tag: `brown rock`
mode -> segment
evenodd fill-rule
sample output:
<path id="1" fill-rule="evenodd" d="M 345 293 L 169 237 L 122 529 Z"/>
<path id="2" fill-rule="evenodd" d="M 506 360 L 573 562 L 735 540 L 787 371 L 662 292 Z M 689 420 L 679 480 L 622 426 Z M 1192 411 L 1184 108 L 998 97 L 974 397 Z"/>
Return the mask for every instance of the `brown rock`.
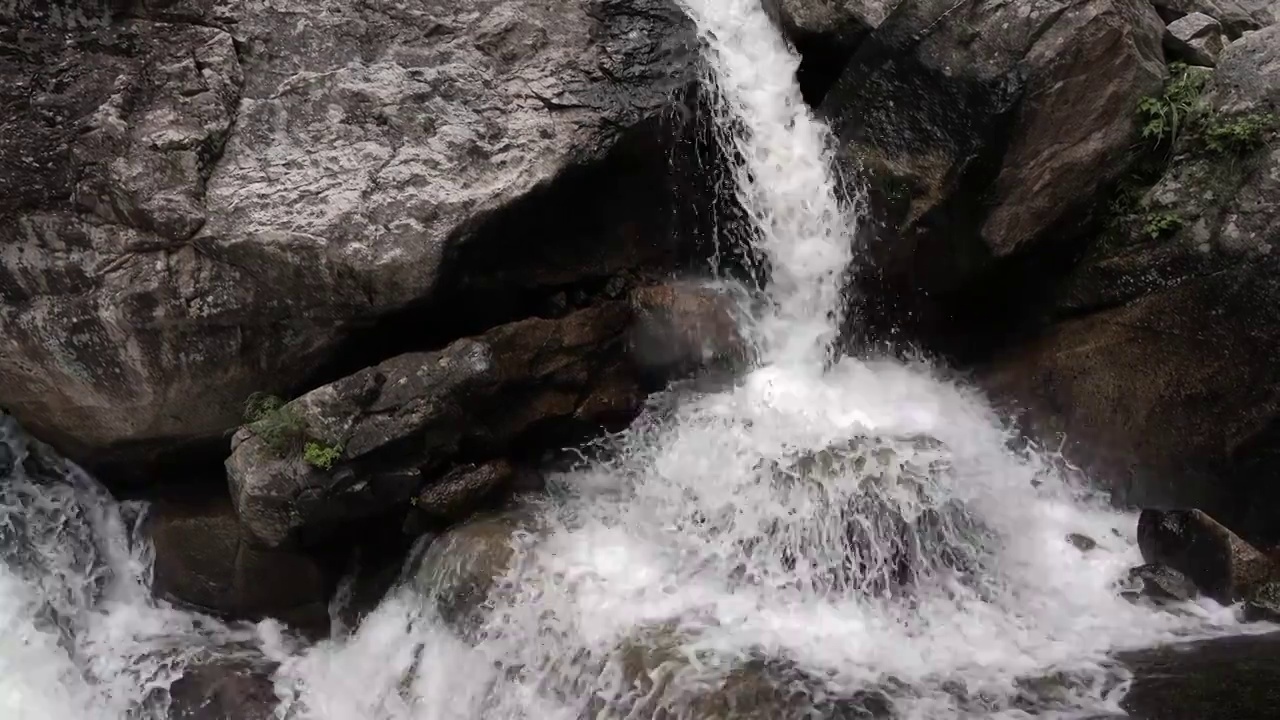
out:
<path id="1" fill-rule="evenodd" d="M 641 367 L 668 377 L 687 374 L 697 369 L 712 366 L 729 367 L 740 366 L 748 360 L 751 348 L 740 332 L 734 300 L 724 293 L 689 283 L 674 283 L 640 288 L 631 293 L 630 304 L 636 319 L 629 338 L 632 356 Z"/>
<path id="2" fill-rule="evenodd" d="M 233 501 L 246 528 L 265 546 L 315 542 L 346 524 L 407 507 L 408 502 L 432 478 L 445 473 L 464 444 L 475 453 L 498 458 L 525 435 L 560 431 L 633 416 L 643 398 L 634 374 L 622 371 L 623 346 L 631 315 L 624 303 L 609 302 L 553 320 L 534 318 L 496 327 L 477 337 L 460 340 L 437 352 L 404 354 L 309 392 L 281 409 L 298 420 L 301 435 L 342 452 L 329 469 L 311 464 L 294 448 L 276 448 L 250 424 L 237 433 L 227 467 Z"/>
<path id="3" fill-rule="evenodd" d="M 241 619 L 279 618 L 307 631 L 323 630 L 328 621 L 327 607 L 328 577 L 314 558 L 293 551 L 268 549 L 255 546 L 239 523 L 228 498 L 213 499 L 187 500 L 163 500 L 155 504 L 148 520 L 148 536 L 155 550 L 153 591 L 160 597 L 197 607 L 214 614 Z"/>
<path id="4" fill-rule="evenodd" d="M 466 635 L 474 631 L 483 620 L 495 582 L 507 572 L 515 555 L 514 533 L 531 526 L 534 520 L 527 510 L 514 510 L 501 513 L 474 517 L 432 540 L 411 574 L 413 585 L 424 598 L 435 605 L 442 619 L 460 634 Z"/>
<path id="5" fill-rule="evenodd" d="M 1223 604 L 1233 603 L 1253 593 L 1256 589 L 1280 576 L 1280 572 L 1268 557 L 1200 510 L 1165 510 L 1145 509 L 1141 514 L 1138 525 L 1138 539 L 1144 560 L 1149 563 L 1164 565 L 1184 574 L 1207 596 Z"/>
<path id="6" fill-rule="evenodd" d="M 416 511 L 434 523 L 444 523 L 462 518 L 479 503 L 495 492 L 507 486 L 515 479 L 516 469 L 504 459 L 480 464 L 468 464 L 454 468 L 440 478 L 430 482 L 414 497 L 413 504 Z"/>

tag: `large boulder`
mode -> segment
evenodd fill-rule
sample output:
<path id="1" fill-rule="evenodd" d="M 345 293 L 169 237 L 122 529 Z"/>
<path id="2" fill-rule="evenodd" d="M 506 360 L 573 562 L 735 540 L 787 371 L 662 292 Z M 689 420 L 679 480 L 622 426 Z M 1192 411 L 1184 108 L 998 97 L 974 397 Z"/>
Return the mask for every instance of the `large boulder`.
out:
<path id="1" fill-rule="evenodd" d="M 1137 536 L 1144 561 L 1168 567 L 1188 577 L 1203 594 L 1223 604 L 1230 604 L 1250 596 L 1265 584 L 1280 578 L 1280 569 L 1264 554 L 1200 510 L 1167 510 L 1145 509 L 1139 517 Z"/>
<path id="2" fill-rule="evenodd" d="M 426 338 L 522 316 L 518 298 L 604 279 L 630 268 L 668 264 L 681 246 L 673 188 L 682 164 L 670 162 L 681 123 L 682 92 L 697 80 L 693 27 L 668 0 L 473 0 L 446 3 L 181 0 L 161 3 L 101 3 L 127 12 L 90 18 L 83 9 L 21 2 L 0 9 L 0 399 L 34 431 L 95 462 L 121 468 L 179 441 L 214 441 L 238 420 L 241 404 L 252 391 L 290 391 L 340 354 L 349 331 L 407 307 L 415 310 L 407 325 Z"/>
<path id="3" fill-rule="evenodd" d="M 1132 211 L 1094 241 L 1059 283 L 1041 275 L 1041 282 L 1054 288 L 1049 317 L 1059 318 L 999 355 L 984 374 L 987 386 L 1021 405 L 1041 434 L 1065 433 L 1065 453 L 1112 484 L 1119 500 L 1135 504 L 1201 507 L 1251 538 L 1273 543 L 1279 539 L 1274 508 L 1280 498 L 1271 479 L 1280 468 L 1272 450 L 1280 429 L 1280 311 L 1280 148 L 1271 140 L 1280 123 L 1280 25 L 1248 34 L 1225 49 L 1204 90 L 1202 119 L 1185 127 L 1174 149 L 1165 144 L 1156 157 L 1167 164 L 1152 186 L 1139 191 Z"/>
<path id="4" fill-rule="evenodd" d="M 962 335 L 972 331 L 952 319 L 964 315 L 978 325 L 988 322 L 985 307 L 1002 308 L 1004 286 L 990 279 L 1031 261 L 1048 262 L 1068 252 L 1110 185 L 1126 168 L 1122 160 L 1133 141 L 1138 100 L 1159 89 L 1164 73 L 1162 42 L 1164 25 L 1144 0 L 1055 0 L 1028 4 L 981 0 L 903 0 L 863 43 L 819 108 L 838 135 L 841 160 L 865 175 L 881 223 L 869 248 L 876 262 L 864 266 L 864 308 L 852 318 L 875 323 L 886 312 L 889 320 Z"/>
<path id="5" fill-rule="evenodd" d="M 233 501 L 246 528 L 267 547 L 318 540 L 343 525 L 403 507 L 430 482 L 448 482 L 448 464 L 461 456 L 501 457 L 521 436 L 581 425 L 589 426 L 630 418 L 644 398 L 623 351 L 631 313 L 624 302 L 609 302 L 553 320 L 535 318 L 499 326 L 477 337 L 458 340 L 440 351 L 404 354 L 307 393 L 237 432 L 226 464 Z"/>
<path id="6" fill-rule="evenodd" d="M 304 630 L 323 634 L 328 623 L 328 592 L 332 583 L 331 575 L 316 559 L 294 551 L 257 547 L 241 526 L 228 498 L 168 499 L 155 503 L 148 518 L 147 535 L 155 551 L 153 590 L 159 597 L 227 617 L 257 619 L 274 616 Z"/>

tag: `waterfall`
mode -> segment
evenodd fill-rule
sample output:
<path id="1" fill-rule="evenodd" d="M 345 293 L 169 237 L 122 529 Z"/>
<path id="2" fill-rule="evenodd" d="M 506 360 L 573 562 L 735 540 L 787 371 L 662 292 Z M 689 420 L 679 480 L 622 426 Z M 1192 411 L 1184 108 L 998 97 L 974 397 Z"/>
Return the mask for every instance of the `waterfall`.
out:
<path id="1" fill-rule="evenodd" d="M 548 495 L 521 508 L 501 539 L 510 556 L 481 613 L 452 612 L 438 594 L 467 563 L 415 578 L 416 567 L 354 630 L 298 651 L 264 641 L 262 628 L 236 628 L 148 599 L 146 546 L 135 533 L 140 509 L 113 503 L 93 481 L 68 463 L 35 471 L 24 439 L 7 423 L 0 441 L 17 452 L 0 489 L 0 624 L 0 717 L 93 720 L 164 717 L 163 690 L 186 664 L 251 643 L 280 664 L 275 680 L 283 717 L 292 720 L 575 720 L 582 718 L 1023 717 L 1026 712 L 1076 714 L 1113 711 L 1128 678 L 1108 657 L 1113 651 L 1218 631 L 1235 621 L 1211 602 L 1169 614 L 1121 600 L 1116 585 L 1139 557 L 1133 532 L 1135 521 L 1063 474 L 1049 455 L 1012 448 L 1012 435 L 979 395 L 922 363 L 852 358 L 827 362 L 862 201 L 842 196 L 830 165 L 827 130 L 802 102 L 794 77 L 798 61 L 756 0 L 684 0 L 704 42 L 725 150 L 737 163 L 737 192 L 770 268 L 769 306 L 757 323 L 761 362 L 728 391 L 671 390 L 625 432 L 604 441 L 597 458 L 552 478 Z M 1088 554 L 1067 542 L 1073 532 L 1099 542 Z M 437 545 L 425 554 L 447 560 L 450 547 Z"/>

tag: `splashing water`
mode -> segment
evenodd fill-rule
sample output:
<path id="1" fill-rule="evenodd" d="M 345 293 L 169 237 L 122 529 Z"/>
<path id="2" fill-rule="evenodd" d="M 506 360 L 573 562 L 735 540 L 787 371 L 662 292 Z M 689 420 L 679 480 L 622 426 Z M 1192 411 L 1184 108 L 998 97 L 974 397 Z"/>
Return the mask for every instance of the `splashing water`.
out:
<path id="1" fill-rule="evenodd" d="M 685 0 L 702 38 L 719 97 L 722 140 L 738 160 L 737 191 L 770 266 L 772 307 L 754 323 L 764 362 L 724 393 L 668 392 L 627 431 L 603 443 L 603 458 L 552 479 L 552 492 L 498 523 L 498 542 L 472 557 L 438 542 L 406 567 L 406 580 L 354 629 L 300 652 L 149 599 L 146 546 L 135 537 L 139 508 L 116 505 L 85 475 L 66 463 L 44 469 L 8 420 L 0 421 L 0 441 L 16 458 L 0 489 L 0 718 L 91 720 L 165 717 L 163 689 L 189 664 L 249 642 L 281 663 L 275 682 L 287 720 L 577 720 L 581 718 L 901 718 L 1077 716 L 1114 710 L 1128 676 L 1107 657 L 1113 651 L 1231 629 L 1232 614 L 1210 603 L 1161 613 L 1120 599 L 1115 584 L 1138 558 L 1131 516 L 1111 509 L 1038 452 L 1010 450 L 1012 437 L 980 397 L 920 364 L 846 358 L 828 367 L 827 350 L 836 332 L 841 277 L 850 262 L 860 200 L 842 200 L 830 171 L 826 129 L 804 107 L 794 80 L 797 61 L 756 0 Z M 449 580 L 482 559 L 505 569 L 478 612 L 458 611 Z M 1084 554 L 1066 542 L 1068 533 L 1088 534 L 1100 547 Z"/>

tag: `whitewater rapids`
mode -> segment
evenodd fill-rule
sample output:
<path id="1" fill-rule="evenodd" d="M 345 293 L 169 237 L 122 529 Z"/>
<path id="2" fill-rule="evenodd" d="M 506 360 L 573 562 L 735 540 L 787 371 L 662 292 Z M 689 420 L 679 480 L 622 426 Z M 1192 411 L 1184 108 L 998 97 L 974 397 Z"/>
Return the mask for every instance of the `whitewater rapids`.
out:
<path id="1" fill-rule="evenodd" d="M 835 707 L 906 718 L 1076 716 L 1115 712 L 1129 675 L 1107 658 L 1117 650 L 1236 630 L 1233 614 L 1208 602 L 1165 613 L 1121 599 L 1116 588 L 1129 567 L 1140 563 L 1132 515 L 1112 509 L 1050 455 L 1021 446 L 981 396 L 922 363 L 852 358 L 831 362 L 845 272 L 856 258 L 853 230 L 862 219 L 861 198 L 842 195 L 832 173 L 827 129 L 805 107 L 795 82 L 797 59 L 759 5 L 751 0 L 685 0 L 704 42 L 722 143 L 737 163 L 737 194 L 771 274 L 765 311 L 749 324 L 762 361 L 729 390 L 706 393 L 672 391 L 591 461 L 553 478 L 547 497 L 530 505 L 531 529 L 512 535 L 513 557 L 477 627 L 459 633 L 412 582 L 397 588 L 354 630 L 302 649 L 283 643 L 277 624 L 235 628 L 149 599 L 149 550 L 135 532 L 142 508 L 117 504 L 76 467 L 24 470 L 28 441 L 6 419 L 2 437 L 14 460 L 0 490 L 0 538 L 7 544 L 0 585 L 0 717 L 12 720 L 115 720 L 165 717 L 165 689 L 188 663 L 246 647 L 274 659 L 281 717 L 293 720 L 544 720 L 743 717 L 717 703 L 744 674 L 796 690 L 778 712 L 790 717 L 820 716 Z M 1082 553 L 1066 537 L 1087 534 L 1099 547 Z"/>

